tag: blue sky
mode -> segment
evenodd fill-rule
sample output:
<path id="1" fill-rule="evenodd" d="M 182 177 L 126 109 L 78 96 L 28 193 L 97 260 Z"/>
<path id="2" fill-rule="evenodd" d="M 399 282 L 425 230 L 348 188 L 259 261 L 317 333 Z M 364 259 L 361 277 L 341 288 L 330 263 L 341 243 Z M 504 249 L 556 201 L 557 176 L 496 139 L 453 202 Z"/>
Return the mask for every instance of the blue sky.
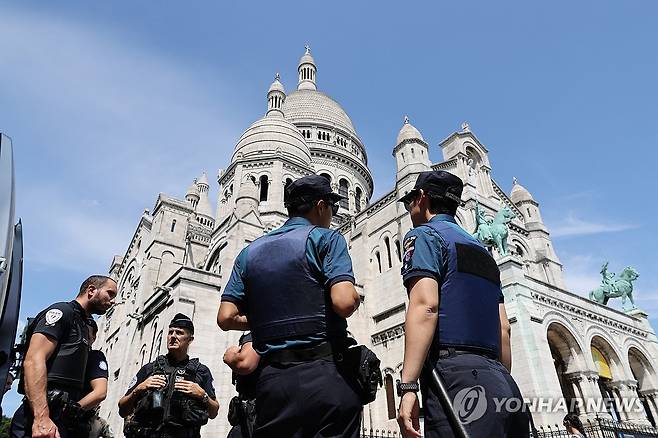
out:
<path id="1" fill-rule="evenodd" d="M 12 137 L 16 153 L 18 212 L 24 223 L 26 259 L 22 317 L 33 314 L 53 301 L 69 299 L 87 274 L 107 271 L 113 254 L 123 254 L 143 209 L 152 207 L 159 191 L 180 196 L 203 169 L 212 177 L 227 164 L 240 133 L 265 112 L 265 92 L 278 71 L 288 91 L 296 88 L 296 65 L 308 42 L 318 65 L 318 87 L 344 105 L 368 151 L 377 196 L 392 188 L 395 164 L 390 154 L 405 113 L 430 144 L 432 161 L 441 161 L 438 143 L 467 120 L 480 140 L 489 148 L 494 178 L 508 193 L 515 175 L 541 204 L 570 288 L 581 294 L 598 284 L 600 265 L 608 259 L 613 272 L 633 264 L 641 274 L 635 286 L 638 304 L 651 314 L 654 327 L 658 327 L 658 274 L 656 268 L 656 192 L 658 61 L 656 53 L 658 4 L 654 1 L 615 2 L 599 1 L 512 2 L 376 2 L 302 2 L 57 2 L 0 2 L 0 131 Z M 15 393 L 5 398 L 4 410 L 12 412 L 18 399 Z M 210 188 L 214 203 L 217 185 Z"/>

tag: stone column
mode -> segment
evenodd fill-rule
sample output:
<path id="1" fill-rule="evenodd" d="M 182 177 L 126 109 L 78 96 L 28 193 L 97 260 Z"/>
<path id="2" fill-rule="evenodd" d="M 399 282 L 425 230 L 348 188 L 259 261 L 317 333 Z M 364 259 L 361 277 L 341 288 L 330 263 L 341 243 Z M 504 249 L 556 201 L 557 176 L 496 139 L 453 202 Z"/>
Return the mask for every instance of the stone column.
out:
<path id="1" fill-rule="evenodd" d="M 598 416 L 599 417 L 608 420 L 612 420 L 612 416 L 607 411 L 603 402 L 603 397 L 598 385 L 599 376 L 597 371 L 588 370 L 580 372 L 583 377 L 581 385 L 584 399 L 584 407 L 586 411 L 586 418 L 593 420 Z"/>
<path id="2" fill-rule="evenodd" d="M 651 414 L 654 420 L 658 426 L 658 390 L 650 389 L 652 390 L 640 391 L 641 395 L 646 398 L 648 407 Z"/>

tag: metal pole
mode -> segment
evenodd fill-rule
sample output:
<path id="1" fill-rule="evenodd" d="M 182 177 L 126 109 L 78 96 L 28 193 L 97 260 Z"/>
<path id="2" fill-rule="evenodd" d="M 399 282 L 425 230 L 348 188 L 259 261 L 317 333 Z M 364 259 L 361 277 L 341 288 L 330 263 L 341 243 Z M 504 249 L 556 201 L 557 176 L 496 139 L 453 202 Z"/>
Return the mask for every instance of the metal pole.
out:
<path id="1" fill-rule="evenodd" d="M 471 438 L 454 411 L 450 398 L 442 378 L 434 367 L 430 365 L 429 360 L 425 360 L 425 366 L 437 391 L 440 403 L 453 431 L 457 438 Z"/>

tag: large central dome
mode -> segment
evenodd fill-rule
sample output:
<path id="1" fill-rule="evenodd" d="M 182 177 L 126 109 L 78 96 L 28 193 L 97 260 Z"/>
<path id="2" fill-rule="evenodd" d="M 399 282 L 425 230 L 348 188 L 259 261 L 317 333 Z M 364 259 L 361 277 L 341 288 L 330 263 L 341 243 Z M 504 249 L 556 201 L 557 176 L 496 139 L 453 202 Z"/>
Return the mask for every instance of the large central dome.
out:
<path id="1" fill-rule="evenodd" d="M 282 109 L 286 119 L 295 124 L 319 123 L 320 124 L 331 124 L 351 135 L 357 138 L 357 135 L 351 120 L 341 106 L 331 98 L 322 92 L 314 90 L 296 90 L 287 96 L 283 104 Z"/>

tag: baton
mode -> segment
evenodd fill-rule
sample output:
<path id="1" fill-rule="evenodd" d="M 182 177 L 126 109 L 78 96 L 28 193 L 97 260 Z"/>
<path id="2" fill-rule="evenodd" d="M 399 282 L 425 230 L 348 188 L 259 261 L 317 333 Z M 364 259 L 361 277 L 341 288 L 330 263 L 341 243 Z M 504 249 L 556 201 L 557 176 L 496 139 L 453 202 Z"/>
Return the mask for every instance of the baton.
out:
<path id="1" fill-rule="evenodd" d="M 451 401 L 444 382 L 435 367 L 430 365 L 429 360 L 425 360 L 425 367 L 430 375 L 430 379 L 437 390 L 439 401 L 454 433 L 457 438 L 470 438 L 470 436 L 457 416 L 452 405 Z"/>

